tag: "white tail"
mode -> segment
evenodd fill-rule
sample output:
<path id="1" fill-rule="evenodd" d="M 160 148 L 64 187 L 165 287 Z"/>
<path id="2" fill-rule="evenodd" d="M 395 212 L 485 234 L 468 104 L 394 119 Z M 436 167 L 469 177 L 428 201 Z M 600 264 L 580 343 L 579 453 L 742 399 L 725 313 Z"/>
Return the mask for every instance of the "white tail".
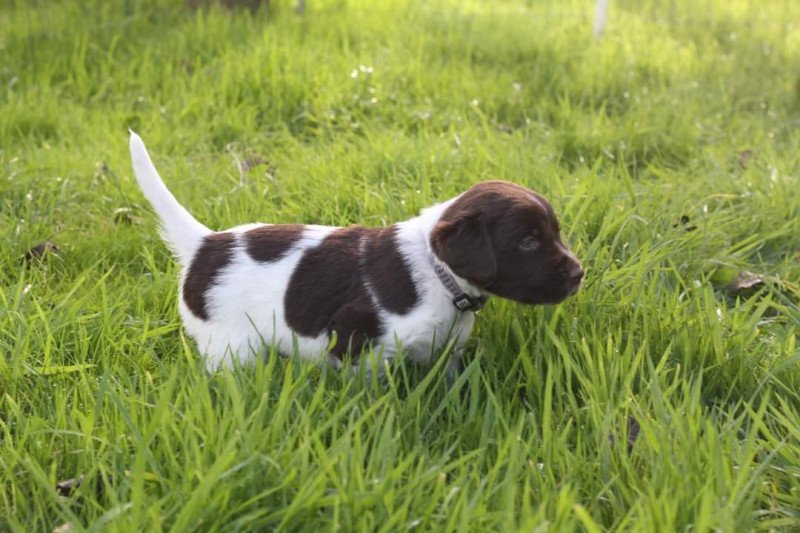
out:
<path id="1" fill-rule="evenodd" d="M 204 237 L 213 232 L 195 219 L 184 207 L 180 205 L 164 184 L 153 164 L 142 140 L 137 134 L 130 131 L 130 149 L 134 172 L 138 183 L 142 191 L 153 207 L 160 219 L 162 230 L 162 236 L 183 265 L 189 265 Z"/>

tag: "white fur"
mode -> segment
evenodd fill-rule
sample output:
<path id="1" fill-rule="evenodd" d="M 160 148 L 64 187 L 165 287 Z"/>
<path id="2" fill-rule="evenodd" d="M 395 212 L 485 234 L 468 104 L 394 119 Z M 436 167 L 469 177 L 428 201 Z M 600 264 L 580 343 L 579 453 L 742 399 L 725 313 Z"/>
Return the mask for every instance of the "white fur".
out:
<path id="1" fill-rule="evenodd" d="M 180 298 L 179 309 L 187 332 L 194 338 L 210 369 L 231 363 L 233 358 L 247 362 L 274 345 L 279 353 L 294 354 L 309 360 L 327 360 L 328 334 L 311 337 L 295 334 L 287 324 L 284 314 L 284 300 L 291 276 L 305 251 L 318 246 L 336 227 L 308 225 L 300 239 L 283 258 L 271 263 L 257 262 L 248 255 L 239 239 L 232 261 L 222 269 L 206 296 L 207 321 L 197 318 Z M 451 339 L 455 339 L 457 352 L 463 346 L 474 324 L 474 313 L 457 311 L 452 302 L 452 297 L 442 284 L 433 268 L 434 257 L 430 249 L 430 233 L 451 200 L 422 211 L 419 216 L 398 224 L 397 238 L 400 250 L 408 265 L 419 296 L 418 302 L 407 314 L 399 315 L 387 311 L 372 297 L 386 331 L 375 343 L 375 352 L 388 361 L 401 352 L 418 361 L 426 361 Z M 176 254 L 181 266 L 181 287 L 193 258 L 204 237 L 213 233 L 198 222 L 178 203 L 159 177 L 139 136 L 131 132 L 131 152 L 136 179 L 162 221 L 164 238 Z M 463 291 L 474 296 L 480 294 L 479 289 L 450 272 Z M 248 224 L 226 230 L 240 238 L 242 233 L 264 224 Z"/>
<path id="2" fill-rule="evenodd" d="M 130 142 L 130 148 L 133 166 L 138 183 L 144 194 L 160 217 L 164 239 L 170 245 L 183 266 L 190 262 L 204 237 L 212 232 L 200 223 L 180 205 L 164 184 L 153 164 L 142 140 L 137 134 L 131 131 Z"/>

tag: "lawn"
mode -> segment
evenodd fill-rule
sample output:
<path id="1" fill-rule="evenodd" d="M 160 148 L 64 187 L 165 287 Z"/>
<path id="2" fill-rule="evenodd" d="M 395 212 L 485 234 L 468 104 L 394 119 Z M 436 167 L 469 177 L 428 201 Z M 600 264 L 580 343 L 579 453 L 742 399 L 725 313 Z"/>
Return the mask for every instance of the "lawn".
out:
<path id="1" fill-rule="evenodd" d="M 725 531 L 800 530 L 800 2 L 745 0 L 614 1 L 602 39 L 592 37 L 594 1 L 309 0 L 302 16 L 285 0 L 261 10 L 190 9 L 183 0 L 5 0 L 0 8 L 0 531 L 102 530 L 469 531 Z M 155 217 L 135 184 L 127 150 L 127 128 L 141 133 L 169 187 L 199 220 L 216 229 L 251 221 L 383 225 L 404 219 L 485 179 L 508 179 L 534 188 L 552 200 L 568 241 L 588 271 L 583 289 L 558 306 L 528 307 L 494 298 L 480 314 L 466 356 L 466 370 L 452 386 L 444 379 L 445 351 L 431 369 L 402 362 L 382 381 L 279 357 L 209 375 L 182 329 L 176 306 L 176 266 L 157 234 Z M 25 252 L 50 239 L 59 249 L 38 254 Z"/>

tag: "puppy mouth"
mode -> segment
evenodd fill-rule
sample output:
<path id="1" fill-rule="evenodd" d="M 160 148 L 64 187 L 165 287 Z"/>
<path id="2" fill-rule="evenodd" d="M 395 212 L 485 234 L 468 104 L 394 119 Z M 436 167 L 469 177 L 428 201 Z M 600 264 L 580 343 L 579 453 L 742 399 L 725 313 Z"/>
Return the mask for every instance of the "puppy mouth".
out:
<path id="1" fill-rule="evenodd" d="M 563 285 L 559 293 L 549 295 L 545 297 L 540 297 L 535 299 L 534 304 L 556 305 L 575 295 L 579 290 L 581 285 L 580 281 Z"/>
<path id="2" fill-rule="evenodd" d="M 576 281 L 571 281 L 564 284 L 562 290 L 561 295 L 553 299 L 552 303 L 560 303 L 573 296 L 579 291 L 582 284 L 580 279 Z"/>
<path id="3" fill-rule="evenodd" d="M 579 290 L 582 284 L 581 281 L 579 281 L 572 283 L 568 288 L 568 296 L 572 296 L 576 294 Z"/>

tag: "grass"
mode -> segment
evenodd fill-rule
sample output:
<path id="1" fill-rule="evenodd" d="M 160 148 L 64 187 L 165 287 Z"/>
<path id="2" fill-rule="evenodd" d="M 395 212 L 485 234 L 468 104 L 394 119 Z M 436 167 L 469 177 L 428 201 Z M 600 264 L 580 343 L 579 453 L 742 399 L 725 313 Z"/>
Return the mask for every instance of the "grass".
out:
<path id="1" fill-rule="evenodd" d="M 303 17 L 277 0 L 260 12 L 187 9 L 181 0 L 51 2 L 11 0 L 0 11 L 0 530 L 47 531 L 64 524 L 95 530 L 473 530 L 787 531 L 800 529 L 800 91 L 800 3 L 785 1 L 611 2 L 610 25 L 601 41 L 591 39 L 592 1 L 311 1 Z M 156 233 L 154 217 L 134 184 L 126 147 L 128 126 L 142 134 L 173 192 L 202 222 L 217 228 L 253 221 L 380 225 L 403 219 L 486 178 L 510 179 L 537 189 L 552 200 L 572 247 L 588 268 L 585 288 L 558 307 L 526 307 L 495 298 L 478 317 L 464 373 L 452 388 L 443 380 L 444 353 L 432 370 L 401 364 L 383 383 L 279 358 L 209 376 L 182 331 L 176 309 L 176 268 Z M 765 278 L 755 294 L 732 294 L 724 284 L 742 269 Z M 27 265 L 19 260 L 27 250 L 49 238 L 61 251 Z M 82 475 L 85 482 L 65 496 L 55 483 Z"/>

